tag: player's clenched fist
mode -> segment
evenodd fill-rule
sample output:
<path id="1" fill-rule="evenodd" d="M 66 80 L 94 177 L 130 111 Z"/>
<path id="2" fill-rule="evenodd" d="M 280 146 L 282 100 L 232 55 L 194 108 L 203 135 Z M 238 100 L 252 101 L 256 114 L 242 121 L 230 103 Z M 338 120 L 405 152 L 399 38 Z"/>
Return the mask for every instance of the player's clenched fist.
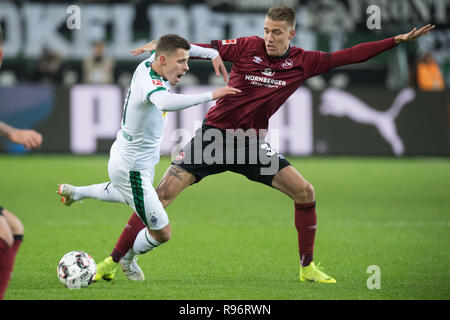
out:
<path id="1" fill-rule="evenodd" d="M 230 94 L 237 94 L 241 92 L 241 90 L 231 87 L 227 86 L 223 86 L 225 87 L 222 87 L 213 91 L 213 100 L 215 100 L 223 97 Z"/>
<path id="2" fill-rule="evenodd" d="M 41 134 L 33 130 L 26 130 L 16 129 L 10 133 L 9 137 L 11 141 L 17 143 L 21 144 L 27 149 L 36 149 L 40 147 L 42 143 L 43 138 Z"/>

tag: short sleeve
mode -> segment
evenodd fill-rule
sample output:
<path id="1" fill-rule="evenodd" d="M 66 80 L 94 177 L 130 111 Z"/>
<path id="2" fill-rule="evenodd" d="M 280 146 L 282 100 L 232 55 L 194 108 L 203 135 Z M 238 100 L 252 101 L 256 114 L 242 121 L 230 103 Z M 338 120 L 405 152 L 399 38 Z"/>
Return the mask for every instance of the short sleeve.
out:
<path id="1" fill-rule="evenodd" d="M 164 84 L 162 78 L 155 72 L 151 68 L 151 63 L 152 62 L 148 61 L 144 64 L 147 69 L 141 80 L 143 102 L 149 105 L 150 101 L 149 98 L 152 93 L 159 91 L 168 91 Z"/>

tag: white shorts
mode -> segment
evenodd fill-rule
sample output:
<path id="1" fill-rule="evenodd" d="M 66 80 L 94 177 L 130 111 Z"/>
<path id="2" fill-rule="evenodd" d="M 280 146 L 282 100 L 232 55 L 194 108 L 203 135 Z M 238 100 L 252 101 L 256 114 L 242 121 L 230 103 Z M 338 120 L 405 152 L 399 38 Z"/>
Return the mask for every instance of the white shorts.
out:
<path id="1" fill-rule="evenodd" d="M 153 186 L 154 172 L 154 167 L 150 167 L 143 170 L 132 170 L 129 164 L 122 160 L 117 150 L 117 145 L 114 143 L 111 149 L 110 157 L 108 165 L 108 170 L 112 185 L 125 199 L 126 203 L 136 212 L 146 226 L 152 230 L 160 230 L 169 224 L 169 220 L 161 202 L 159 200 L 156 191 Z"/>

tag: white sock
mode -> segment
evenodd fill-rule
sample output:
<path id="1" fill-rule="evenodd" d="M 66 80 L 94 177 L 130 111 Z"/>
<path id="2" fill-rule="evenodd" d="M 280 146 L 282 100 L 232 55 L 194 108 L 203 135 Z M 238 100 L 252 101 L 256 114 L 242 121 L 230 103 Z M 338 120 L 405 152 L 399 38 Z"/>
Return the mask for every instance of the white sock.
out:
<path id="1" fill-rule="evenodd" d="M 125 203 L 123 196 L 116 190 L 110 182 L 107 182 L 99 184 L 94 184 L 89 186 L 85 186 L 75 187 L 74 200 L 80 200 L 88 198 L 111 202 L 116 202 Z"/>
<path id="2" fill-rule="evenodd" d="M 143 228 L 138 234 L 134 242 L 132 250 L 130 248 L 129 252 L 134 251 L 130 254 L 131 256 L 134 252 L 134 255 L 147 253 L 148 252 L 161 245 L 161 243 L 155 240 L 149 233 L 147 228 Z"/>

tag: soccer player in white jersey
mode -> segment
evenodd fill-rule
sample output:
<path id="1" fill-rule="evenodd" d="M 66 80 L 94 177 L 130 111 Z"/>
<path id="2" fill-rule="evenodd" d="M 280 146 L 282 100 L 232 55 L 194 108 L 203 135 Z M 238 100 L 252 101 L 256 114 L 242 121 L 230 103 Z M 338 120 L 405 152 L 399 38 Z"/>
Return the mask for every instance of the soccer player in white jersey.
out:
<path id="1" fill-rule="evenodd" d="M 218 57 L 218 52 L 207 48 L 195 47 L 191 49 L 191 45 L 183 38 L 176 35 L 165 35 L 158 40 L 155 51 L 150 57 L 139 64 L 133 76 L 125 101 L 121 127 L 111 148 L 108 169 L 111 182 L 91 186 L 91 194 L 97 194 L 97 199 L 108 201 L 126 203 L 136 212 L 147 227 L 141 231 L 135 241 L 134 249 L 128 256 L 121 260 L 121 266 L 128 276 L 135 277 L 135 280 L 143 280 L 143 274 L 136 262 L 136 254 L 144 253 L 149 251 L 169 240 L 171 236 L 171 231 L 168 217 L 153 187 L 154 167 L 159 161 L 160 153 L 160 146 L 166 121 L 166 112 L 175 111 L 224 97 L 225 95 L 240 93 L 237 89 L 225 86 L 210 92 L 188 95 L 170 93 L 170 85 L 176 85 L 189 69 L 188 64 L 190 50 L 198 57 L 207 58 Z M 102 279 L 111 280 L 114 274 L 118 264 L 103 264 L 99 263 L 95 281 Z M 74 187 L 66 184 L 60 184 L 57 191 L 62 197 L 63 202 L 69 205 L 77 199 L 74 195 Z"/>

